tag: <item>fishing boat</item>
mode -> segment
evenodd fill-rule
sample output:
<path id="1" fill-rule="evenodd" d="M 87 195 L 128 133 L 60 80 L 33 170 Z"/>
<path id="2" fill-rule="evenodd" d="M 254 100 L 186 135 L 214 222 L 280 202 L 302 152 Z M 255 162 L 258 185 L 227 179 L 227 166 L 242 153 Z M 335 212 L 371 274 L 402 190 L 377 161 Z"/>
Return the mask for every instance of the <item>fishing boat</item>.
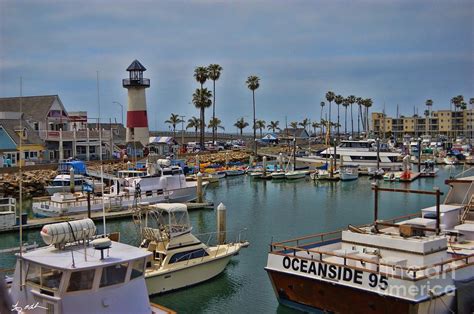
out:
<path id="1" fill-rule="evenodd" d="M 89 202 L 91 211 L 98 211 L 103 209 L 104 206 L 106 210 L 122 210 L 134 206 L 138 203 L 142 202 L 146 202 L 150 204 L 173 201 L 178 202 L 188 202 L 197 199 L 197 182 L 187 182 L 181 166 L 171 166 L 169 160 L 164 159 L 147 165 L 147 175 L 127 176 L 114 179 L 114 182 L 110 188 L 110 193 L 107 193 L 102 197 L 91 196 L 90 201 L 85 193 L 71 193 L 66 192 L 56 193 L 49 198 L 38 198 L 33 201 L 32 208 L 35 215 L 41 217 L 51 217 L 82 213 L 87 212 Z M 208 183 L 204 182 L 202 187 L 206 187 Z"/>
<path id="2" fill-rule="evenodd" d="M 58 166 L 57 173 L 58 173 L 52 181 L 45 188 L 49 195 L 52 195 L 57 192 L 67 192 L 72 190 L 76 192 L 82 191 L 84 182 L 85 183 L 92 186 L 95 191 L 101 191 L 101 182 L 92 179 L 88 177 L 86 177 L 87 171 L 85 163 L 83 161 L 75 160 L 69 160 L 65 161 L 61 161 Z"/>
<path id="3" fill-rule="evenodd" d="M 35 249 L 24 253 L 18 257 L 10 292 L 12 303 L 17 312 L 32 313 L 156 313 L 175 313 L 170 310 L 150 303 L 144 276 L 146 260 L 150 258 L 152 253 L 129 245 L 113 241 L 108 238 L 100 238 L 96 236 L 96 228 L 92 220 L 88 219 L 42 226 L 41 236 L 47 246 Z"/>
<path id="4" fill-rule="evenodd" d="M 377 195 L 375 199 L 373 224 L 357 227 L 349 225 L 347 229 L 334 232 L 313 235 L 270 244 L 266 268 L 277 298 L 281 304 L 309 312 L 320 310 L 325 312 L 346 313 L 469 313 L 473 311 L 474 297 L 472 293 L 474 286 L 474 222 L 467 219 L 474 216 L 474 177 L 465 177 L 447 181 L 451 188 L 443 205 L 439 202 L 441 191 L 408 191 L 417 194 L 436 196 L 436 206 L 423 209 L 420 213 L 388 220 L 378 220 Z M 374 183 L 373 188 L 375 195 L 383 191 L 408 192 L 404 189 L 379 188 Z"/>
<path id="5" fill-rule="evenodd" d="M 339 172 L 341 181 L 346 181 L 357 180 L 358 178 L 358 166 L 354 165 L 355 166 L 348 165 L 344 165 L 340 167 Z"/>
<path id="6" fill-rule="evenodd" d="M 235 242 L 226 242 L 221 240 L 218 245 L 208 246 L 191 233 L 192 227 L 190 222 L 186 205 L 177 203 L 163 203 L 152 205 L 139 211 L 136 215 L 135 221 L 139 223 L 142 240 L 141 247 L 144 252 L 152 252 L 152 256 L 147 260 L 145 274 L 146 284 L 150 295 L 167 292 L 197 284 L 210 279 L 221 273 L 234 255 L 238 254 L 241 249 L 248 246 L 248 242 L 240 241 L 240 232 Z M 206 234 L 208 243 L 213 234 Z"/>

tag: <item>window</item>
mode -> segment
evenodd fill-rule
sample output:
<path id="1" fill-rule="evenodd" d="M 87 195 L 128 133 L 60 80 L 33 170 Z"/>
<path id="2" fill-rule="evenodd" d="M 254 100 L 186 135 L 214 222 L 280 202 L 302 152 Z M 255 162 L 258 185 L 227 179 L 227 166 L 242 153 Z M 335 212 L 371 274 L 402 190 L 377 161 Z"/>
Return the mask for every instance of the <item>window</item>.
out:
<path id="1" fill-rule="evenodd" d="M 36 131 L 40 130 L 39 129 L 39 123 L 38 122 L 34 122 L 33 124 L 35 132 Z"/>
<path id="2" fill-rule="evenodd" d="M 139 259 L 132 262 L 131 280 L 142 276 L 143 275 L 144 265 L 144 259 Z"/>
<path id="3" fill-rule="evenodd" d="M 92 288 L 93 281 L 94 279 L 95 269 L 89 269 L 91 270 L 87 270 L 72 272 L 70 277 L 69 284 L 67 290 L 69 292 L 85 290 L 88 290 Z"/>
<path id="4" fill-rule="evenodd" d="M 199 258 L 206 256 L 208 256 L 208 254 L 203 248 L 195 250 L 182 252 L 174 254 L 170 259 L 169 264 L 185 261 L 192 259 Z"/>
<path id="5" fill-rule="evenodd" d="M 48 289 L 57 290 L 60 284 L 62 276 L 62 271 L 48 268 L 47 268 L 33 263 L 29 265 L 26 279 L 27 283 L 31 283 Z"/>
<path id="6" fill-rule="evenodd" d="M 150 191 L 146 191 L 146 193 L 145 193 L 147 197 L 151 197 L 153 193 L 152 193 L 151 189 Z"/>
<path id="7" fill-rule="evenodd" d="M 102 273 L 100 284 L 100 288 L 105 287 L 125 282 L 125 278 L 128 266 L 128 263 L 120 263 L 122 264 L 118 264 L 106 267 L 103 268 Z"/>

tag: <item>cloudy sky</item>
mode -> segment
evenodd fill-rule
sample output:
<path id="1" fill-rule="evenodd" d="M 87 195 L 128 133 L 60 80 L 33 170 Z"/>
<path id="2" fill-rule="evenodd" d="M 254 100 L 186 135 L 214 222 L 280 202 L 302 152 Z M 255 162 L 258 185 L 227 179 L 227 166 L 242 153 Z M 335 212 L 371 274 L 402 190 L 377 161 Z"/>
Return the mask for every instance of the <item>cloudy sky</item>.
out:
<path id="1" fill-rule="evenodd" d="M 164 122 L 172 112 L 190 117 L 199 113 L 190 103 L 193 90 L 199 86 L 192 77 L 195 66 L 217 63 L 224 67 L 221 78 L 217 83 L 216 115 L 222 119 L 227 130 L 234 131 L 232 124 L 241 116 L 249 120 L 252 114 L 251 93 L 244 84 L 249 74 L 261 77 L 261 87 L 256 91 L 257 117 L 265 120 L 296 121 L 305 118 L 320 119 L 320 104 L 326 91 L 332 90 L 337 94 L 370 97 L 374 102 L 373 110 L 380 111 L 385 106 L 387 113 L 395 114 L 397 103 L 401 113 L 411 114 L 415 105 L 421 113 L 426 99 L 434 99 L 434 108 L 448 108 L 450 98 L 461 93 L 466 98 L 474 97 L 474 1 L 410 1 L 343 1 L 115 1 L 34 1 L 0 0 L 0 97 L 19 96 L 19 76 L 23 77 L 23 95 L 58 94 L 68 110 L 88 110 L 90 118 L 98 115 L 96 76 L 99 71 L 101 115 L 104 119 L 115 118 L 120 122 L 120 108 L 111 102 L 117 101 L 126 105 L 127 95 L 120 82 L 127 76 L 126 68 L 135 58 L 148 68 L 144 76 L 151 79 L 151 87 L 146 91 L 151 128 L 168 129 Z M 212 113 L 208 109 L 206 121 Z"/>

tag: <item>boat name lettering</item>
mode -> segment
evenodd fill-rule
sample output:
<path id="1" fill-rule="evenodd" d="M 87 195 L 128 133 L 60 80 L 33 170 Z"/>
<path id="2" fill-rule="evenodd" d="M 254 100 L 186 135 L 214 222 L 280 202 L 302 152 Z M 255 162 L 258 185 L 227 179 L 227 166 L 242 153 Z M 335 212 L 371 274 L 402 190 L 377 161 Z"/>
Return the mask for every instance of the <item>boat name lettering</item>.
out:
<path id="1" fill-rule="evenodd" d="M 352 282 L 359 285 L 363 285 L 364 277 L 364 272 L 361 270 L 354 269 L 332 264 L 327 264 L 306 260 L 307 259 L 292 258 L 285 256 L 282 262 L 284 268 L 287 269 L 308 274 L 312 274 L 316 276 L 333 280 L 341 280 L 347 282 Z M 371 288 L 379 287 L 382 290 L 386 290 L 388 286 L 388 279 L 386 276 L 370 273 L 368 277 L 368 283 Z"/>

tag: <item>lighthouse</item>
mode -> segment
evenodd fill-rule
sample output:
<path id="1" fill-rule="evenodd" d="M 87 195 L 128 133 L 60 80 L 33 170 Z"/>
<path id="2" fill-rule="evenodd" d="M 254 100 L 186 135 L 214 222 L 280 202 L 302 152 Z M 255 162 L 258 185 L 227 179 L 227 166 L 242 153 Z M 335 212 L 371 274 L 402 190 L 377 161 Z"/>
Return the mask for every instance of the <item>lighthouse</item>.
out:
<path id="1" fill-rule="evenodd" d="M 145 89 L 150 87 L 150 80 L 146 78 L 143 78 L 143 73 L 146 69 L 138 60 L 134 60 L 126 70 L 129 72 L 129 78 L 123 80 L 123 87 L 128 90 L 128 102 L 126 128 L 126 142 L 141 142 L 145 147 L 149 142 L 149 134 L 146 99 Z"/>

